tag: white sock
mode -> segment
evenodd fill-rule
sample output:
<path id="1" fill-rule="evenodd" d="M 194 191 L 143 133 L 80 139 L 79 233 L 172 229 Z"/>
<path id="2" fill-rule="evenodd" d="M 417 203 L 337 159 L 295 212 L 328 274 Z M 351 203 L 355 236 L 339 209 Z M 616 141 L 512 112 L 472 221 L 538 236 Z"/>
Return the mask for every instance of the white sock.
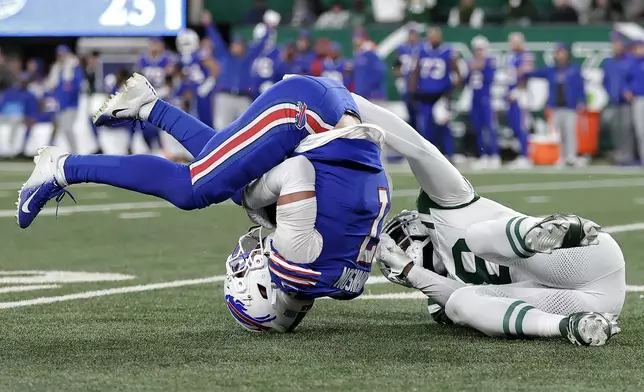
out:
<path id="1" fill-rule="evenodd" d="M 523 237 L 529 228 L 541 221 L 541 218 L 517 215 L 517 216 L 495 220 L 486 221 L 474 224 L 467 228 L 464 238 L 471 252 L 484 259 L 489 260 L 497 264 L 509 266 L 513 265 L 512 261 L 518 258 L 528 258 L 534 255 L 534 252 L 529 251 L 524 242 Z"/>
<path id="2" fill-rule="evenodd" d="M 147 121 L 152 110 L 154 106 L 158 100 L 158 98 L 156 98 L 156 99 L 150 102 L 146 103 L 142 105 L 139 111 L 139 118 Z"/>
<path id="3" fill-rule="evenodd" d="M 537 309 L 523 301 L 511 298 L 497 297 L 485 294 L 485 287 L 468 286 L 457 290 L 452 294 L 445 307 L 447 316 L 455 323 L 473 328 L 491 336 L 547 337 L 562 336 L 565 327 L 562 321 L 567 318 L 563 316 L 547 313 Z"/>
<path id="4" fill-rule="evenodd" d="M 68 184 L 65 177 L 64 164 L 68 156 L 69 155 L 65 155 L 61 157 L 60 157 L 56 163 L 56 171 L 54 176 L 58 183 L 60 185 L 64 187 L 68 186 Z"/>

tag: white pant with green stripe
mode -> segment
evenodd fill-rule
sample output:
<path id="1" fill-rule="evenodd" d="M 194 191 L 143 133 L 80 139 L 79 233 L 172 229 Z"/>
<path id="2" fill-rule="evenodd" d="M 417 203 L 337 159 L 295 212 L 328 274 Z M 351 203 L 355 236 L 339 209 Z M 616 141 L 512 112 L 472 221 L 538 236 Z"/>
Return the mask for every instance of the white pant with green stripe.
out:
<path id="1" fill-rule="evenodd" d="M 599 244 L 594 246 L 557 250 L 550 254 L 534 254 L 528 251 L 522 240 L 523 233 L 541 218 L 523 217 L 513 217 L 475 224 L 468 229 L 465 239 L 469 247 L 475 255 L 495 263 L 509 267 L 514 283 L 506 285 L 467 286 L 456 290 L 450 297 L 445 306 L 446 313 L 454 323 L 469 326 L 491 336 L 515 335 L 536 337 L 561 336 L 560 321 L 572 313 L 590 311 L 620 314 L 623 305 L 625 293 L 625 271 L 624 258 L 618 245 L 610 235 L 602 232 L 599 237 Z"/>

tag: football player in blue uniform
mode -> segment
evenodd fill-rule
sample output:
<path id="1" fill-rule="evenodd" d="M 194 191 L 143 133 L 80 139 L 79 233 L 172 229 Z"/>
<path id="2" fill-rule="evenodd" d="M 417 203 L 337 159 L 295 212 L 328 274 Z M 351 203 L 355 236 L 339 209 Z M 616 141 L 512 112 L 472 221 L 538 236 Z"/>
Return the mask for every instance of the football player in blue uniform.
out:
<path id="1" fill-rule="evenodd" d="M 148 50 L 142 54 L 135 66 L 135 70 L 143 75 L 153 87 L 159 89 L 164 86 L 166 77 L 168 74 L 172 73 L 177 61 L 176 56 L 172 53 L 166 50 L 162 38 L 158 37 L 153 37 L 149 39 Z M 160 154 L 162 149 L 159 129 L 152 126 L 148 126 L 140 129 L 144 139 L 149 148 L 152 153 Z"/>
<path id="2" fill-rule="evenodd" d="M 190 165 L 183 165 L 149 155 L 127 156 L 70 155 L 55 146 L 40 149 L 34 172 L 20 192 L 18 207 L 18 219 L 20 227 L 27 228 L 49 199 L 62 199 L 68 185 L 85 182 L 103 183 L 164 198 L 183 210 L 201 208 L 230 199 L 244 205 L 252 216 L 261 216 L 262 207 L 275 204 L 277 226 L 297 214 L 316 212 L 303 237 L 299 236 L 302 231 L 287 227 L 268 238 L 253 232 L 244 237 L 255 238 L 257 246 L 247 247 L 243 240 L 227 262 L 226 302 L 239 323 L 252 330 L 274 330 L 285 332 L 293 329 L 310 308 L 314 298 L 326 296 L 338 299 L 352 299 L 361 294 L 370 271 L 383 219 L 388 212 L 390 196 L 388 181 L 380 160 L 380 146 L 384 138 L 384 130 L 361 122 L 359 112 L 349 91 L 338 83 L 326 78 L 292 76 L 276 84 L 258 98 L 243 116 L 217 133 L 194 118 L 158 98 L 144 77 L 136 73 L 121 91 L 109 99 L 95 117 L 99 125 L 132 118 L 149 121 L 166 130 L 197 158 Z M 304 171 L 305 182 L 292 184 L 290 173 Z"/>
<path id="3" fill-rule="evenodd" d="M 492 105 L 491 87 L 495 77 L 496 71 L 495 60 L 487 55 L 489 44 L 488 40 L 482 36 L 476 36 L 472 41 L 471 45 L 474 51 L 474 57 L 468 63 L 469 71 L 465 83 L 472 91 L 470 118 L 475 133 L 477 146 L 481 158 L 473 165 L 477 169 L 498 169 L 501 165 L 499 154 L 498 137 L 495 117 Z"/>
<path id="4" fill-rule="evenodd" d="M 508 94 L 507 99 L 509 107 L 508 110 L 508 124 L 513 131 L 520 144 L 520 156 L 512 163 L 512 167 L 519 168 L 528 168 L 532 166 L 531 162 L 528 157 L 528 132 L 525 119 L 526 114 L 524 108 L 522 108 L 520 100 L 526 93 L 527 80 L 524 75 L 534 70 L 535 58 L 534 54 L 524 50 L 524 37 L 522 33 L 515 32 L 509 35 L 508 40 L 511 52 L 508 57 L 507 72 Z"/>
<path id="5" fill-rule="evenodd" d="M 418 109 L 417 104 L 408 93 L 410 78 L 414 65 L 414 61 L 416 54 L 420 46 L 420 33 L 418 27 L 412 25 L 409 28 L 407 41 L 398 47 L 396 60 L 394 64 L 394 74 L 396 77 L 396 86 L 406 106 L 408 113 L 408 122 L 413 128 L 417 128 Z"/>
<path id="6" fill-rule="evenodd" d="M 253 61 L 251 72 L 251 92 L 254 100 L 267 89 L 280 79 L 276 79 L 277 64 L 279 63 L 280 53 L 276 45 L 276 32 L 272 30 L 264 45 L 263 49 L 259 56 Z M 267 28 L 265 24 L 258 24 L 253 31 L 253 37 L 255 41 L 261 41 L 267 33 Z"/>
<path id="7" fill-rule="evenodd" d="M 322 61 L 322 76 L 336 81 L 344 85 L 348 85 L 347 74 L 347 67 L 346 60 L 342 58 L 342 46 L 337 42 L 333 42 L 331 45 L 328 56 Z"/>
<path id="8" fill-rule="evenodd" d="M 449 45 L 443 44 L 441 29 L 433 28 L 428 31 L 428 40 L 419 49 L 416 58 L 415 68 L 410 79 L 409 90 L 420 103 L 421 115 L 423 122 L 421 127 L 424 137 L 438 147 L 448 158 L 452 157 L 455 151 L 454 140 L 449 124 L 451 119 L 450 107 L 450 95 L 455 85 L 460 84 L 461 78 L 456 61 L 456 54 Z M 456 77 L 456 81 L 452 82 L 452 72 Z"/>
<path id="9" fill-rule="evenodd" d="M 204 48 L 200 48 L 200 42 L 199 37 L 194 30 L 188 29 L 178 33 L 176 40 L 176 44 L 179 55 L 180 71 L 186 76 L 189 83 L 195 86 L 195 96 L 197 116 L 201 122 L 211 127 L 213 126 L 214 116 L 214 95 L 216 80 L 218 73 L 218 65 L 209 49 Z"/>

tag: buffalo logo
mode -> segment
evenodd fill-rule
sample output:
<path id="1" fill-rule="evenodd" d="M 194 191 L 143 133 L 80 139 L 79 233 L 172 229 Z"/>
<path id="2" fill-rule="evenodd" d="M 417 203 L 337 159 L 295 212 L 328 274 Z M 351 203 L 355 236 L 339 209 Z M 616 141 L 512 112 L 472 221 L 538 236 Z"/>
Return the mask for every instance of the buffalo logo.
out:
<path id="1" fill-rule="evenodd" d="M 0 0 L 0 20 L 8 18 L 15 15 L 22 10 L 26 3 L 26 0 Z"/>
<path id="2" fill-rule="evenodd" d="M 307 124 L 307 118 L 306 116 L 307 106 L 304 102 L 299 101 L 297 105 L 297 113 L 295 118 L 296 122 L 295 123 L 296 128 L 301 130 L 304 129 Z"/>

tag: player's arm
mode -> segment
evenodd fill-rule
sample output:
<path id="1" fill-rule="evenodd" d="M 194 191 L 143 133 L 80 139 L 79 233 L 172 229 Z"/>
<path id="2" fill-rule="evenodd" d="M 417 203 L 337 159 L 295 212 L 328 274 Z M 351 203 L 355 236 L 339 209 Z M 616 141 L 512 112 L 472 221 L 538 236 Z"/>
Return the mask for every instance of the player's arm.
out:
<path id="1" fill-rule="evenodd" d="M 202 60 L 203 65 L 208 71 L 208 76 L 197 88 L 197 94 L 202 97 L 207 96 L 215 87 L 217 79 L 219 75 L 219 65 L 217 61 L 211 57 L 207 57 Z"/>
<path id="2" fill-rule="evenodd" d="M 458 63 L 458 59 L 457 55 L 453 51 L 450 61 L 451 69 L 454 73 L 456 77 L 456 79 L 454 83 L 454 87 L 456 87 L 460 86 L 463 81 L 463 77 L 460 70 Z"/>
<path id="3" fill-rule="evenodd" d="M 392 70 L 394 77 L 398 78 L 403 76 L 402 71 L 402 65 L 401 56 L 399 52 L 393 64 L 393 68 Z"/>
<path id="4" fill-rule="evenodd" d="M 415 56 L 415 58 L 412 62 L 414 65 L 412 70 L 410 74 L 408 90 L 411 94 L 416 92 L 418 88 L 418 84 L 420 80 L 420 56 Z"/>
<path id="5" fill-rule="evenodd" d="M 252 62 L 258 57 L 260 56 L 269 38 L 272 33 L 270 26 L 266 25 L 267 30 L 265 35 L 258 41 L 253 43 L 249 46 L 248 52 L 246 56 L 246 59 Z"/>
<path id="6" fill-rule="evenodd" d="M 439 305 L 443 307 L 453 292 L 459 288 L 465 286 L 465 284 L 443 276 L 415 264 L 395 242 L 388 234 L 383 234 L 376 254 L 377 262 L 386 266 L 390 272 L 388 278 L 397 278 L 396 280 L 404 282 L 407 286 L 415 288 L 421 291 Z"/>
<path id="7" fill-rule="evenodd" d="M 247 186 L 242 195 L 243 204 L 253 220 L 252 214 L 272 204 L 276 204 L 276 226 L 273 239 L 273 244 L 280 254 L 292 262 L 309 263 L 316 260 L 322 249 L 322 238 L 315 228 L 315 224 L 317 212 L 317 203 L 315 189 L 315 169 L 308 159 L 302 156 L 297 156 L 286 160 Z"/>
<path id="8" fill-rule="evenodd" d="M 202 17 L 202 23 L 205 29 L 207 37 L 209 38 L 214 45 L 214 54 L 216 58 L 221 58 L 230 56 L 227 44 L 222 37 L 217 28 L 213 25 L 212 20 L 211 14 L 209 12 L 205 12 Z"/>
<path id="9" fill-rule="evenodd" d="M 390 111 L 372 103 L 359 95 L 352 94 L 364 122 L 377 125 L 385 130 L 385 144 L 406 158 L 414 175 L 421 187 L 430 197 L 436 203 L 444 207 L 456 206 L 472 201 L 476 195 L 471 185 L 438 149 L 404 121 Z"/>
<path id="10" fill-rule="evenodd" d="M 574 77 L 574 90 L 577 95 L 577 110 L 582 111 L 586 110 L 586 100 L 587 102 L 586 95 L 585 84 L 583 76 L 580 68 L 576 65 L 576 71 Z"/>

